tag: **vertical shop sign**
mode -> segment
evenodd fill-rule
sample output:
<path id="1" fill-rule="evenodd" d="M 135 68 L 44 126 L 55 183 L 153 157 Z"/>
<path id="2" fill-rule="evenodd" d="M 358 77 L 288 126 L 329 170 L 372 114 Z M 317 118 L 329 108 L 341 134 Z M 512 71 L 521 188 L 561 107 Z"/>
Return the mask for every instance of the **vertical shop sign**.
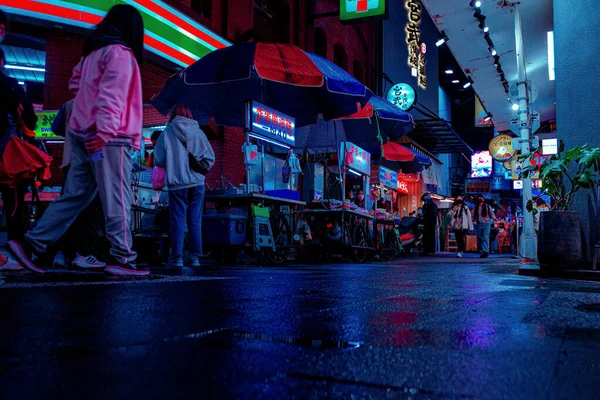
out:
<path id="1" fill-rule="evenodd" d="M 421 34 L 420 27 L 422 7 L 418 0 L 405 0 L 405 7 L 407 11 L 407 21 L 405 29 L 406 33 L 406 41 L 408 48 L 408 64 L 411 69 L 413 76 L 417 77 L 419 87 L 423 89 L 427 89 L 426 62 L 425 58 L 426 50 L 426 44 L 421 42 Z"/>

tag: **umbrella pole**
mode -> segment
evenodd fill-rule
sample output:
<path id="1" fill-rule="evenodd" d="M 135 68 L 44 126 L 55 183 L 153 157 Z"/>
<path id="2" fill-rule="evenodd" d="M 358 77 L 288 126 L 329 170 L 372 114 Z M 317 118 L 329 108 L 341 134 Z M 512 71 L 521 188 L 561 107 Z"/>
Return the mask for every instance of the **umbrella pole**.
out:
<path id="1" fill-rule="evenodd" d="M 246 193 L 250 194 L 250 166 L 247 164 L 245 165 L 246 169 Z M 250 132 L 246 131 L 246 145 L 249 146 L 250 144 L 250 138 L 249 133 Z"/>
<path id="2" fill-rule="evenodd" d="M 338 140 L 337 129 L 337 121 L 333 120 L 334 135 L 335 137 L 336 145 L 339 150 L 338 159 L 338 166 L 340 182 L 342 190 L 342 197 L 341 199 L 343 203 L 345 200 L 345 174 L 342 170 L 342 157 L 346 158 L 345 157 L 345 146 L 342 153 L 341 149 L 340 144 Z"/>

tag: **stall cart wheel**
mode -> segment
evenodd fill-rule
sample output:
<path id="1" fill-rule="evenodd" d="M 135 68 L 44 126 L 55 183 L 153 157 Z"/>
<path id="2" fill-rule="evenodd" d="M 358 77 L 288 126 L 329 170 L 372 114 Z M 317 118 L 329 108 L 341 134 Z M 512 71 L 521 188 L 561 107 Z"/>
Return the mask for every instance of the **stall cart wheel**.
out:
<path id="1" fill-rule="evenodd" d="M 289 223 L 285 215 L 281 214 L 277 214 L 271 219 L 272 223 L 273 236 L 276 248 L 275 252 L 268 248 L 265 249 L 266 260 L 272 264 L 280 264 L 286 261 L 290 254 L 290 247 L 292 243 L 292 231 Z"/>
<path id="2" fill-rule="evenodd" d="M 369 241 L 365 227 L 361 224 L 357 224 L 354 228 L 352 234 L 352 253 L 353 257 L 356 262 L 364 262 L 368 255 L 369 251 L 367 248 L 369 245 Z"/>
<path id="3" fill-rule="evenodd" d="M 383 242 L 381 244 L 382 256 L 385 261 L 391 261 L 396 255 L 396 251 L 393 244 L 397 244 L 397 239 L 395 233 L 391 230 L 387 230 L 384 234 L 383 238 Z"/>

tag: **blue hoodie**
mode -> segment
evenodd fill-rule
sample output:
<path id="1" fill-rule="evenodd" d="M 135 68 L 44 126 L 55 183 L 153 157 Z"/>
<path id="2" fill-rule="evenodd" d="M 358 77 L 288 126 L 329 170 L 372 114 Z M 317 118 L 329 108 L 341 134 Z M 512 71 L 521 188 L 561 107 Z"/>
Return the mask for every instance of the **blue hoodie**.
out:
<path id="1" fill-rule="evenodd" d="M 156 146 L 154 150 L 154 162 L 156 166 L 165 167 L 165 178 L 167 187 L 171 190 L 175 190 L 184 189 L 205 184 L 205 180 L 204 176 L 191 170 L 189 166 L 188 151 L 199 159 L 207 159 L 211 168 L 215 161 L 215 155 L 211 145 L 203 131 L 201 130 L 197 121 L 180 116 L 176 116 L 171 123 L 169 123 L 159 138 Z M 182 141 L 187 143 L 187 151 L 182 142 Z"/>

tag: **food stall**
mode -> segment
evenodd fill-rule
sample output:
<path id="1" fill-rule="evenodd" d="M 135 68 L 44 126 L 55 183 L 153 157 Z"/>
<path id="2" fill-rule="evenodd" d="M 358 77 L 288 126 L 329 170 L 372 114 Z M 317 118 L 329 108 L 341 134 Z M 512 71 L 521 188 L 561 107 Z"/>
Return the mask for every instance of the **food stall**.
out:
<path id="1" fill-rule="evenodd" d="M 373 165 L 371 168 L 371 179 L 372 191 L 385 201 L 381 205 L 386 205 L 385 208 L 375 205 L 375 218 L 373 226 L 373 232 L 374 244 L 380 256 L 387 260 L 391 260 L 399 252 L 398 239 L 395 229 L 396 225 L 399 221 L 400 217 L 393 212 L 397 209 L 398 172 L 380 165 Z M 374 201 L 379 201 L 376 197 Z"/>
<path id="2" fill-rule="evenodd" d="M 364 196 L 364 204 L 356 195 L 355 199 L 346 198 L 346 193 L 367 193 L 370 186 L 371 156 L 368 152 L 348 141 L 340 143 L 335 165 L 330 165 L 326 172 L 329 184 L 326 189 L 323 200 L 310 202 L 302 213 L 306 219 L 313 233 L 313 239 L 312 243 L 321 256 L 327 257 L 334 253 L 341 255 L 349 254 L 355 261 L 362 262 L 375 249 L 372 244 L 371 235 L 371 223 L 375 218 L 366 210 L 370 209 L 370 201 L 369 196 Z M 336 188 L 340 183 L 342 188 Z"/>
<path id="3" fill-rule="evenodd" d="M 205 214 L 203 218 L 203 241 L 205 246 L 211 248 L 218 261 L 233 262 L 240 252 L 255 256 L 257 260 L 275 264 L 285 262 L 295 250 L 293 230 L 296 212 L 307 203 L 301 202 L 298 187 L 299 162 L 291 150 L 295 142 L 295 123 L 293 118 L 255 101 L 249 101 L 246 105 L 246 140 L 242 148 L 246 170 L 246 184 L 236 187 L 222 177 L 222 187 L 207 190 L 205 198 Z M 271 145 L 287 150 L 287 155 L 282 157 L 280 153 L 269 151 Z"/>

